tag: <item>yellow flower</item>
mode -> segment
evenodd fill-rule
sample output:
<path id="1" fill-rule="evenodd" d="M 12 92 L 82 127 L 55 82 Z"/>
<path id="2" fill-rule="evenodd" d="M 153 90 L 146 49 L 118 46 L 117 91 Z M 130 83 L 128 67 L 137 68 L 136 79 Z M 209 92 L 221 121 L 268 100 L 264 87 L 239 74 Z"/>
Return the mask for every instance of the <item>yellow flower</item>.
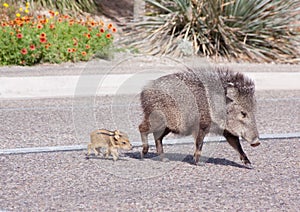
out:
<path id="1" fill-rule="evenodd" d="M 20 17 L 21 16 L 19 12 L 18 14 L 17 12 L 16 17 Z"/>
<path id="2" fill-rule="evenodd" d="M 30 4 L 29 2 L 26 2 L 26 8 L 29 8 Z"/>
<path id="3" fill-rule="evenodd" d="M 23 11 L 23 8 L 19 8 L 19 11 Z"/>
<path id="4" fill-rule="evenodd" d="M 55 14 L 56 16 L 60 13 L 56 11 Z"/>
<path id="5" fill-rule="evenodd" d="M 28 15 L 29 11 L 28 8 L 27 10 L 26 8 L 25 13 L 27 13 Z"/>
<path id="6" fill-rule="evenodd" d="M 3 3 L 3 6 L 7 8 L 8 7 L 10 6 L 6 3 Z"/>

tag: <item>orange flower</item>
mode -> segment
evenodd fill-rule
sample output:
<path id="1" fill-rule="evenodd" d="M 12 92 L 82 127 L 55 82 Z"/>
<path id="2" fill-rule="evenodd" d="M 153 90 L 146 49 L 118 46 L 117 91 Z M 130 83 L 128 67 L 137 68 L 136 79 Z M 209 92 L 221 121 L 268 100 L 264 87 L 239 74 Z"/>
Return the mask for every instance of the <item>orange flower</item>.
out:
<path id="1" fill-rule="evenodd" d="M 23 38 L 23 36 L 20 32 L 19 34 L 18 32 L 17 37 L 19 39 Z"/>
<path id="2" fill-rule="evenodd" d="M 66 50 L 70 53 L 73 51 L 71 50 L 73 49 L 69 48 Z"/>
<path id="3" fill-rule="evenodd" d="M 45 45 L 46 50 L 47 49 L 52 45 L 49 43 Z"/>
<path id="4" fill-rule="evenodd" d="M 88 49 L 90 48 L 90 45 L 86 44 L 85 48 L 86 46 L 86 49 Z"/>
<path id="5" fill-rule="evenodd" d="M 54 24 L 50 24 L 49 28 L 52 29 L 56 28 L 55 27 L 55 25 Z"/>
<path id="6" fill-rule="evenodd" d="M 82 56 L 86 56 L 88 54 L 84 51 L 82 52 L 81 53 Z"/>
<path id="7" fill-rule="evenodd" d="M 115 33 L 117 32 L 117 29 L 116 28 L 112 28 L 112 32 Z"/>
<path id="8" fill-rule="evenodd" d="M 108 24 L 108 29 L 110 29 L 114 26 L 111 24 L 112 23 Z"/>
<path id="9" fill-rule="evenodd" d="M 92 21 L 91 20 L 90 24 L 92 27 L 96 26 L 96 22 Z"/>
<path id="10" fill-rule="evenodd" d="M 96 36 L 99 37 L 102 35 L 99 33 L 97 33 Z"/>
<path id="11" fill-rule="evenodd" d="M 100 31 L 100 33 L 104 33 L 106 31 L 102 28 L 98 31 Z"/>
<path id="12" fill-rule="evenodd" d="M 76 48 L 72 48 L 72 52 L 76 52 L 78 50 Z"/>
<path id="13" fill-rule="evenodd" d="M 40 42 L 42 43 L 46 43 L 47 41 L 48 40 L 44 37 L 40 37 Z"/>
<path id="14" fill-rule="evenodd" d="M 52 17 L 55 16 L 55 12 L 51 10 L 49 10 L 49 13 Z"/>
<path id="15" fill-rule="evenodd" d="M 107 33 L 109 34 L 106 34 L 106 38 L 109 39 L 111 38 L 111 34 Z"/>
<path id="16" fill-rule="evenodd" d="M 21 54 L 26 55 L 28 52 L 26 48 L 24 48 L 21 50 Z"/>
<path id="17" fill-rule="evenodd" d="M 38 24 L 37 27 L 38 29 L 42 29 L 43 27 L 43 25 L 42 24 Z"/>
<path id="18" fill-rule="evenodd" d="M 29 48 L 31 49 L 29 50 L 33 50 L 31 51 L 35 50 L 35 45 L 33 44 L 31 44 Z"/>
<path id="19" fill-rule="evenodd" d="M 90 33 L 85 33 L 82 35 L 90 39 L 91 37 Z"/>
<path id="20" fill-rule="evenodd" d="M 62 18 L 58 18 L 58 22 L 62 22 L 63 21 Z"/>
<path id="21" fill-rule="evenodd" d="M 45 34 L 44 32 L 40 34 L 40 38 L 46 38 L 46 32 Z"/>

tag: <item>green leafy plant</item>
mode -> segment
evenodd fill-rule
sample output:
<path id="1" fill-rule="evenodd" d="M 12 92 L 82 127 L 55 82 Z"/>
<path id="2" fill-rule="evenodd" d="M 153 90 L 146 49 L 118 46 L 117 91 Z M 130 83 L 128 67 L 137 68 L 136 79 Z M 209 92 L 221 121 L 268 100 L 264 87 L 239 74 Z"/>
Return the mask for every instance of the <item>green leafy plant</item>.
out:
<path id="1" fill-rule="evenodd" d="M 179 0 L 146 0 L 150 6 L 148 7 L 147 16 L 139 22 L 133 23 L 128 34 L 127 44 L 129 43 L 145 52 L 153 54 L 169 54 L 178 55 L 182 54 L 182 50 L 188 43 L 194 53 L 206 56 L 224 56 L 230 59 L 247 60 L 259 62 L 299 62 L 299 28 L 296 24 L 299 19 L 299 1 L 289 0 Z M 133 36 L 135 39 L 131 42 Z"/>
<path id="2" fill-rule="evenodd" d="M 28 12 L 20 12 L 20 10 L 15 12 L 15 18 L 11 19 L 7 12 L 9 12 L 9 5 L 5 3 L 1 5 L 0 28 L 0 65 L 7 65 L 13 64 L 22 65 L 30 65 L 47 62 L 52 63 L 59 63 L 67 61 L 86 61 L 95 55 L 104 57 L 110 54 L 111 48 L 113 41 L 113 34 L 117 29 L 111 24 L 106 25 L 101 21 L 97 22 L 88 17 L 84 19 L 75 19 L 67 15 L 60 14 L 50 10 L 47 15 L 32 16 L 29 12 L 29 2 L 25 6 Z"/>

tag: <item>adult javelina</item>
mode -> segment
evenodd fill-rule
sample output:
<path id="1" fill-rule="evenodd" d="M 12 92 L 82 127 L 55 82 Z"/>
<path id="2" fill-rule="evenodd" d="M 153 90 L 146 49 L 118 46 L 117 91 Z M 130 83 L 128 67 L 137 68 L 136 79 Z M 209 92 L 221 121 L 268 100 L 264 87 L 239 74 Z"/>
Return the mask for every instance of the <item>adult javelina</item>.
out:
<path id="1" fill-rule="evenodd" d="M 251 164 L 242 148 L 239 139 L 240 136 L 250 143 L 254 147 L 259 145 L 258 133 L 255 118 L 255 109 L 254 82 L 241 73 L 236 73 L 224 68 L 207 68 L 205 69 L 188 69 L 187 71 L 166 75 L 155 80 L 145 86 L 140 96 L 142 108 L 144 113 L 144 118 L 139 128 L 143 145 L 141 156 L 143 158 L 148 151 L 149 147 L 147 138 L 149 133 L 153 133 L 156 145 L 157 153 L 163 157 L 163 152 L 162 139 L 171 132 L 177 134 L 186 136 L 193 135 L 195 142 L 194 160 L 196 165 L 199 161 L 204 137 L 213 129 L 217 129 L 218 133 L 222 133 L 228 142 L 240 155 L 240 159 L 246 164 Z"/>

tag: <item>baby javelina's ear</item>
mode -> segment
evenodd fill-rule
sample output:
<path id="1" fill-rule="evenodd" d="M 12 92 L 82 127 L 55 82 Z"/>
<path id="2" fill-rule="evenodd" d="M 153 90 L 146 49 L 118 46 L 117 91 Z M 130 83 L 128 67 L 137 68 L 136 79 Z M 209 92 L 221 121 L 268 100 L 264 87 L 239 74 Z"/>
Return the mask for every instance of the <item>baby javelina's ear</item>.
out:
<path id="1" fill-rule="evenodd" d="M 119 130 L 115 130 L 114 133 L 114 137 L 117 141 L 120 137 L 120 133 Z"/>

